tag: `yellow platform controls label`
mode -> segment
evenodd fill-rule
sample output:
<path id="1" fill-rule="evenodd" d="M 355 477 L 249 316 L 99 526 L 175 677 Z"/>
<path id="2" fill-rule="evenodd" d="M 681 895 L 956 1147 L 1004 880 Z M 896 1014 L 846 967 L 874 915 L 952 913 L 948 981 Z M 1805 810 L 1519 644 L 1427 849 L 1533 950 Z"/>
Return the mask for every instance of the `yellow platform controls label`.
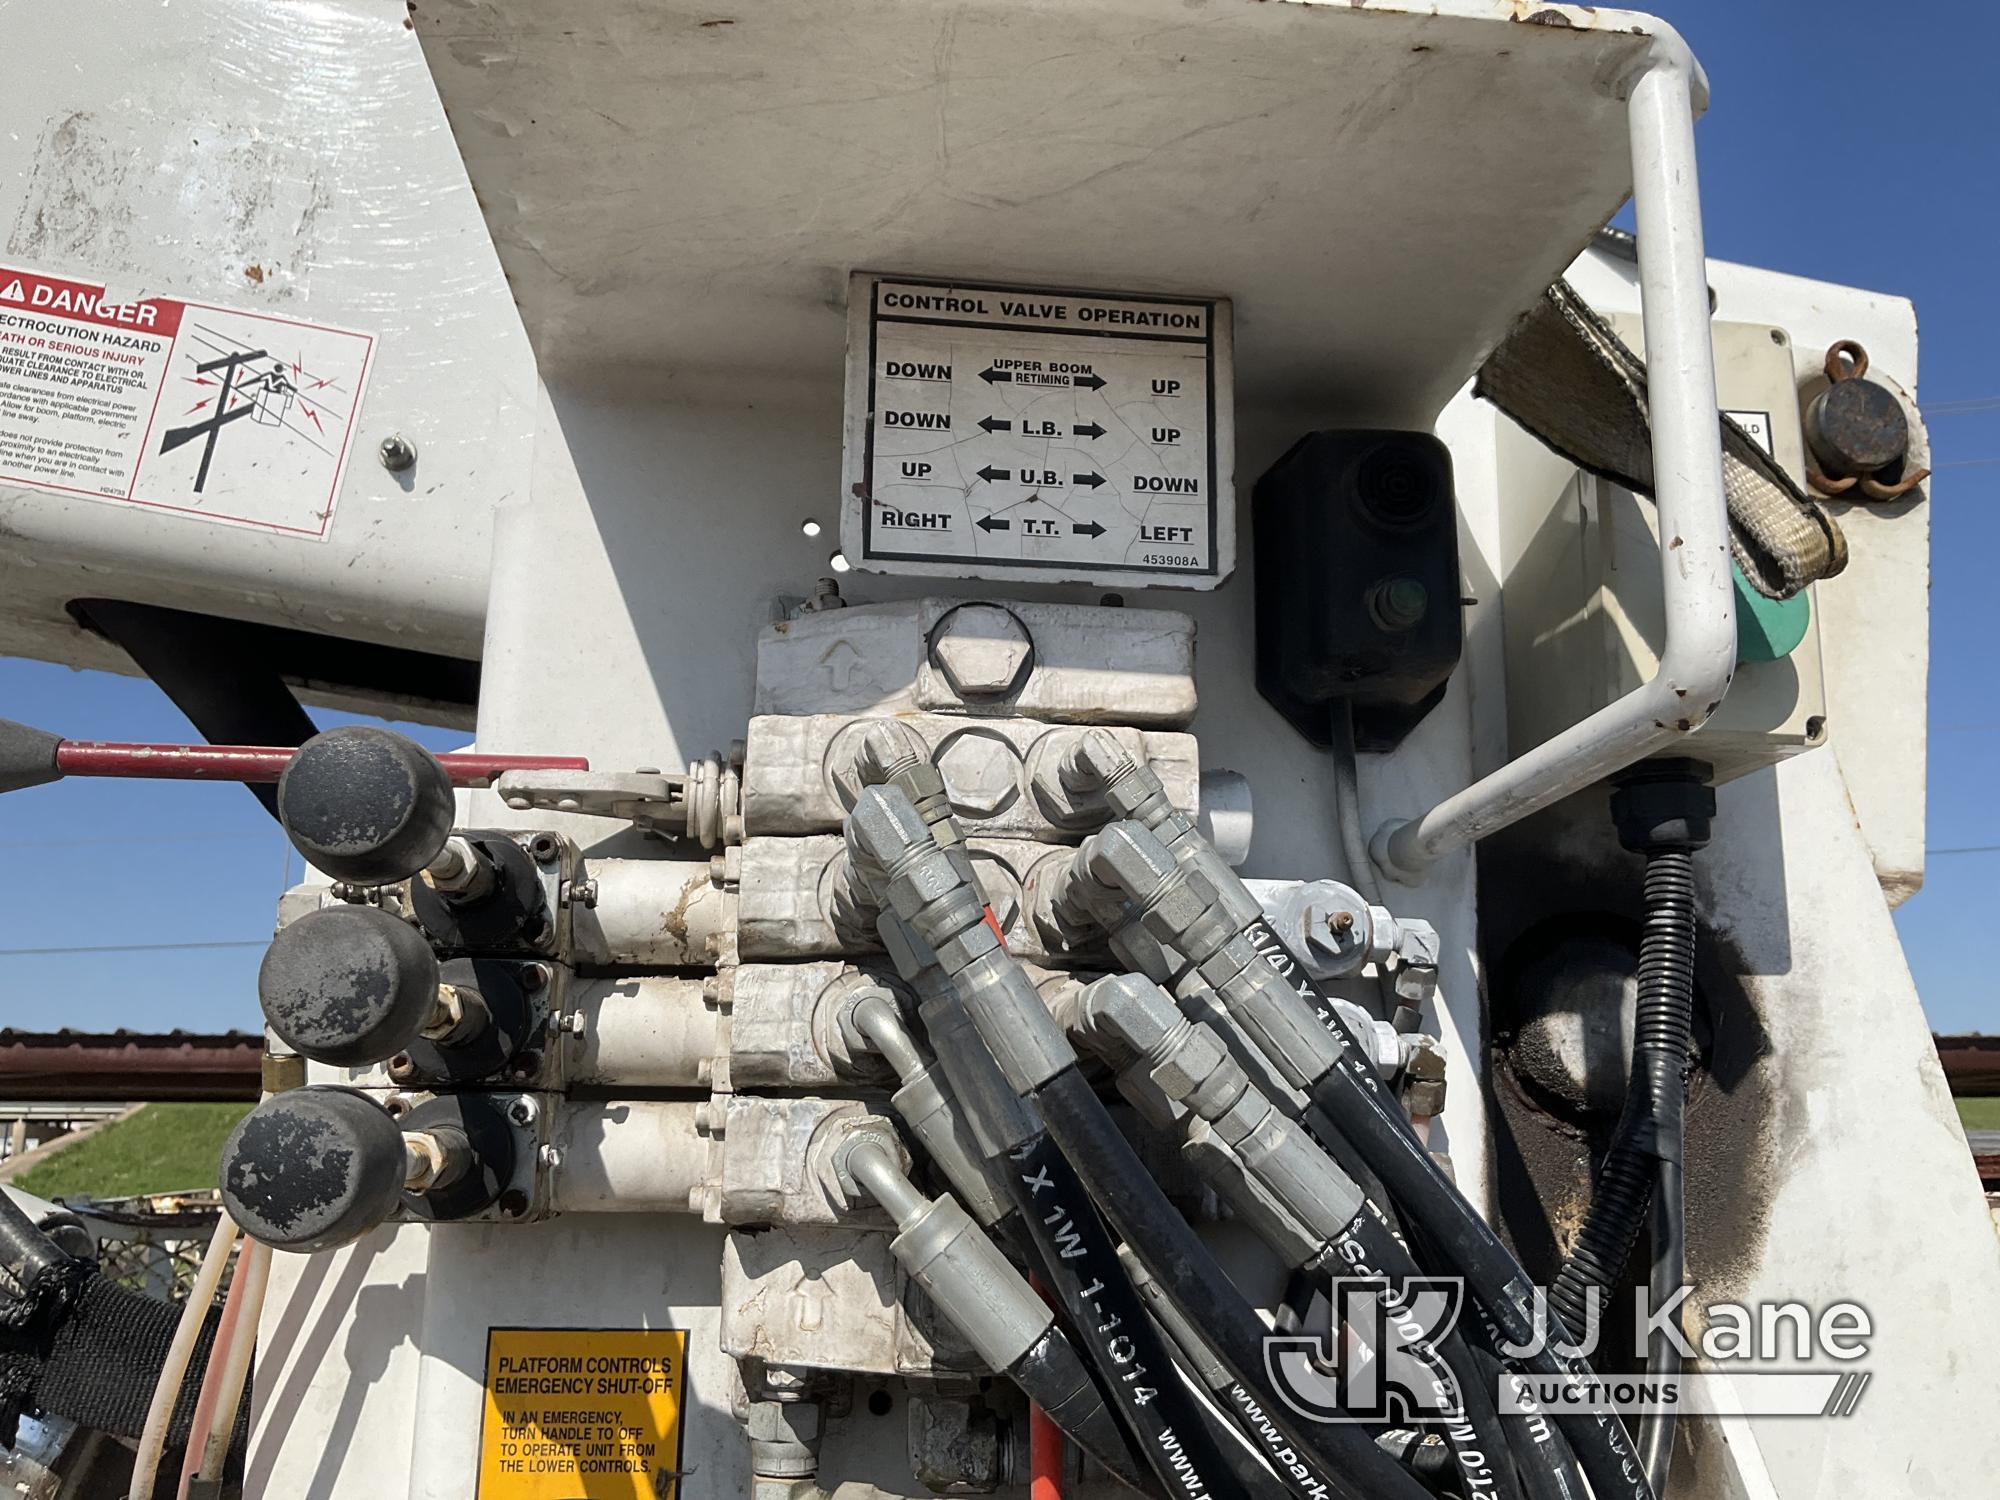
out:
<path id="1" fill-rule="evenodd" d="M 687 1331 L 676 1330 L 496 1328 L 489 1330 L 477 1500 L 679 1500 Z"/>

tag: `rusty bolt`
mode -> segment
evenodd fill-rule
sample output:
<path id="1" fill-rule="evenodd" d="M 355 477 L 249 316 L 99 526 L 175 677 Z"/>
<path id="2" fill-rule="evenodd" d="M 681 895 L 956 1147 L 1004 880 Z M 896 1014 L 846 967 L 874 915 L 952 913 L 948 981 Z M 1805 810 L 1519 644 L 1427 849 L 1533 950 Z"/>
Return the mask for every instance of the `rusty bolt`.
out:
<path id="1" fill-rule="evenodd" d="M 1010 611 L 993 604 L 974 603 L 959 606 L 947 613 L 933 630 L 928 653 L 932 664 L 960 698 L 985 698 L 1005 695 L 1019 689 L 1031 668 L 1034 654 L 1032 640 L 1023 622 Z"/>
<path id="2" fill-rule="evenodd" d="M 408 1053 L 398 1053 L 388 1060 L 387 1071 L 392 1080 L 399 1083 L 406 1082 L 415 1076 L 415 1062 Z"/>
<path id="3" fill-rule="evenodd" d="M 551 833 L 544 832 L 533 835 L 528 844 L 528 852 L 537 862 L 546 864 L 554 862 L 560 855 L 562 846 L 559 838 Z"/>

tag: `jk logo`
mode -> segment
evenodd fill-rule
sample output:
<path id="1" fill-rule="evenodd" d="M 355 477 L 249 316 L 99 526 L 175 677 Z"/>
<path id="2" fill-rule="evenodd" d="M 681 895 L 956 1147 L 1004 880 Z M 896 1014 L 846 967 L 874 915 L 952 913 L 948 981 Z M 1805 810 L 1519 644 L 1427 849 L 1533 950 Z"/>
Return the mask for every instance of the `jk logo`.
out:
<path id="1" fill-rule="evenodd" d="M 1327 1334 L 1269 1335 L 1265 1341 L 1266 1370 L 1281 1398 L 1297 1413 L 1313 1421 L 1405 1424 L 1432 1419 L 1458 1420 L 1462 1415 L 1460 1393 L 1450 1370 L 1437 1351 L 1437 1343 L 1451 1334 L 1463 1307 L 1464 1285 L 1456 1278 L 1411 1277 L 1395 1284 L 1381 1278 L 1341 1278 L 1331 1281 L 1332 1326 Z"/>

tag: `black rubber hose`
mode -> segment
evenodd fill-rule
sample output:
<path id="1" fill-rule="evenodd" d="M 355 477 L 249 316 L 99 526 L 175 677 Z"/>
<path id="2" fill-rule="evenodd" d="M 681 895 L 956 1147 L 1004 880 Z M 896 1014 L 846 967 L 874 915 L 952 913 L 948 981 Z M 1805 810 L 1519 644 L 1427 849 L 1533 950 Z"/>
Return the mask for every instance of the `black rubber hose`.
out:
<path id="1" fill-rule="evenodd" d="M 1054 1290 L 1074 1333 L 1088 1351 L 1137 1450 L 1158 1481 L 1136 1485 L 1149 1495 L 1163 1492 L 1175 1499 L 1232 1493 L 1224 1478 L 1231 1475 L 1209 1412 L 1182 1383 L 1172 1357 L 1118 1259 L 1115 1246 L 1072 1167 L 1046 1133 L 1010 1151 L 1006 1158 L 1008 1189 L 1034 1241 L 1044 1283 Z M 1278 1480 L 1265 1474 L 1261 1486 L 1245 1493 L 1272 1496 L 1282 1493 Z"/>
<path id="2" fill-rule="evenodd" d="M 1512 1420 L 1502 1423 L 1503 1434 L 1527 1500 L 1587 1500 L 1587 1492 L 1573 1453 L 1555 1423 L 1542 1411 L 1511 1413 Z M 1533 1388 L 1498 1355 L 1478 1340 L 1470 1340 L 1471 1364 L 1496 1394 L 1504 1381 L 1513 1383 L 1517 1391 L 1531 1396 Z"/>
<path id="3" fill-rule="evenodd" d="M 1582 1381 L 1596 1380 L 1588 1362 L 1561 1349 L 1576 1346 L 1552 1306 L 1547 1311 L 1547 1327 L 1536 1338 L 1533 1285 L 1525 1270 L 1418 1139 L 1409 1118 L 1386 1093 L 1371 1064 L 1354 1045 L 1330 998 L 1268 924 L 1257 918 L 1243 930 L 1288 991 L 1286 1004 L 1303 1004 L 1327 1032 L 1342 1041 L 1333 1065 L 1306 1089 L 1320 1116 L 1306 1115 L 1307 1127 L 1359 1183 L 1377 1179 L 1413 1234 L 1486 1307 L 1507 1343 L 1534 1349 L 1520 1361 L 1529 1372 Z M 1656 1500 L 1629 1434 L 1610 1410 L 1566 1409 L 1558 1419 L 1597 1500 Z"/>
<path id="4" fill-rule="evenodd" d="M 1538 1413 L 1502 1426 L 1518 1477 L 1530 1500 L 1585 1500 L 1585 1483 L 1572 1449 L 1548 1416 Z M 1373 1223 L 1369 1233 L 1384 1237 L 1414 1263 L 1429 1259 L 1453 1264 L 1419 1240 L 1414 1254 L 1392 1197 L 1367 1162 L 1346 1137 L 1332 1128 L 1323 1111 L 1308 1110 L 1302 1121 L 1335 1162 L 1364 1190 L 1363 1216 Z M 1467 1311 L 1483 1329 L 1482 1339 L 1472 1341 L 1476 1362 L 1488 1388 L 1497 1393 L 1501 1376 L 1520 1377 L 1492 1348 L 1505 1338 L 1482 1299 L 1476 1298 Z M 1288 1286 L 1287 1300 L 1313 1286 L 1310 1278 L 1297 1274 Z M 1463 1369 L 1456 1354 L 1446 1356 L 1455 1370 Z M 1414 1143 L 1414 1130 L 1406 1132 Z"/>
<path id="5" fill-rule="evenodd" d="M 1014 1093 L 978 1036 L 956 993 L 946 984 L 922 1002 L 920 1017 L 951 1089 L 999 1173 L 1012 1205 L 1001 1223 L 1009 1230 L 1010 1247 L 1036 1266 L 1056 1297 L 1093 1367 L 1099 1370 L 1101 1390 L 1111 1392 L 1120 1444 L 1112 1453 L 1098 1451 L 1089 1421 L 1073 1431 L 1055 1410 L 1042 1406 L 1072 1440 L 1132 1487 L 1150 1495 L 1162 1494 L 1126 1415 L 1130 1397 L 1117 1378 L 1125 1366 L 1112 1360 L 1106 1320 L 1093 1315 L 1073 1270 L 1075 1257 L 1065 1258 L 1032 1208 L 1031 1184 L 1045 1177 L 1070 1197 L 1082 1199 L 1071 1169 L 1047 1139 L 1040 1119 Z M 1100 1253 L 1092 1259 L 1091 1274 L 1104 1288 L 1095 1301 L 1131 1323 L 1131 1310 L 1144 1308 L 1114 1251 L 1108 1275 Z M 1142 1315 L 1132 1357 L 1159 1370 L 1170 1357 L 1165 1344 Z M 1088 1237 L 1080 1242 L 1085 1253 L 1102 1249 Z M 1102 1232 L 1102 1225 L 1092 1222 L 1081 1233 Z"/>
<path id="6" fill-rule="evenodd" d="M 1522 1493 L 1512 1462 L 1511 1450 L 1496 1410 L 1494 1391 L 1483 1369 L 1475 1362 L 1462 1335 L 1454 1327 L 1435 1340 L 1434 1351 L 1447 1367 L 1460 1399 L 1461 1417 L 1421 1423 L 1444 1439 L 1463 1484 L 1462 1493 L 1471 1500 L 1494 1495 L 1517 1497 Z M 1394 1285 L 1423 1274 L 1405 1246 L 1391 1234 L 1386 1224 L 1364 1210 L 1348 1228 L 1338 1255 L 1344 1274 L 1382 1278 Z"/>
<path id="7" fill-rule="evenodd" d="M 1169 1297 L 1208 1336 L 1213 1353 L 1254 1397 L 1287 1438 L 1307 1452 L 1351 1500 L 1425 1500 L 1425 1490 L 1370 1440 L 1361 1426 L 1343 1423 L 1321 1425 L 1304 1421 L 1273 1392 L 1266 1365 L 1264 1325 L 1198 1237 L 1171 1205 L 1075 1065 L 1070 1065 L 1041 1085 L 1032 1096 L 1054 1141 L 1088 1188 L 1091 1198 Z"/>
<path id="8" fill-rule="evenodd" d="M 1684 1275 L 1684 1203 L 1681 1166 L 1661 1161 L 1651 1217 L 1653 1262 L 1648 1285 L 1655 1311 L 1680 1292 Z M 1641 1415 L 1637 1439 L 1641 1457 L 1657 1491 L 1665 1491 L 1673 1453 L 1677 1414 L 1671 1410 L 1651 1411 Z M 1647 1372 L 1652 1382 L 1678 1376 L 1682 1368 L 1681 1348 L 1669 1337 L 1659 1334 L 1648 1343 Z"/>
<path id="9" fill-rule="evenodd" d="M 1046 1414 L 1070 1440 L 1131 1489 L 1154 1498 L 1162 1495 L 1158 1485 L 1132 1455 L 1124 1432 L 1078 1352 L 1059 1326 L 1053 1326 L 1005 1372 L 1025 1396 Z"/>
<path id="10" fill-rule="evenodd" d="M 1543 1338 L 1535 1339 L 1532 1283 L 1492 1228 L 1475 1211 L 1383 1097 L 1378 1081 L 1356 1079 L 1352 1070 L 1368 1066 L 1351 1047 L 1343 1050 L 1342 1061 L 1314 1083 L 1310 1095 L 1338 1135 L 1346 1137 L 1358 1157 L 1378 1176 L 1407 1222 L 1491 1312 L 1507 1342 L 1533 1350 L 1521 1359 L 1528 1372 L 1593 1382 L 1596 1376 L 1584 1359 L 1561 1352 L 1574 1344 L 1552 1306 Z M 1597 1500 L 1656 1500 L 1631 1440 L 1617 1417 L 1607 1410 L 1566 1411 L 1558 1419 Z"/>
<path id="11" fill-rule="evenodd" d="M 1684 1271 L 1684 1204 L 1682 1174 L 1687 1070 L 1691 1059 L 1694 969 L 1697 928 L 1692 851 L 1683 845 L 1648 848 L 1645 878 L 1645 921 L 1641 943 L 1631 1075 L 1619 1124 L 1594 1186 L 1592 1201 L 1576 1245 L 1550 1292 L 1550 1303 L 1571 1326 L 1586 1327 L 1589 1303 L 1607 1306 L 1649 1215 L 1654 1228 L 1654 1252 L 1649 1287 L 1655 1308 L 1679 1291 Z M 1674 1443 L 1674 1415 L 1667 1412 L 1647 1415 L 1640 1428 L 1641 1458 L 1656 1489 L 1663 1489 Z M 1670 1334 L 1654 1333 L 1647 1352 L 1648 1374 L 1664 1378 L 1680 1373 L 1680 1355 Z"/>
<path id="12" fill-rule="evenodd" d="M 1645 922 L 1641 945 L 1631 1074 L 1620 1121 L 1594 1188 L 1592 1202 L 1576 1244 L 1550 1292 L 1551 1302 L 1571 1327 L 1584 1327 L 1590 1291 L 1596 1290 L 1600 1307 L 1621 1279 L 1647 1215 L 1660 1164 L 1681 1162 L 1687 1067 L 1691 1041 L 1696 927 L 1692 854 L 1684 849 L 1659 849 L 1648 854 L 1645 878 Z"/>

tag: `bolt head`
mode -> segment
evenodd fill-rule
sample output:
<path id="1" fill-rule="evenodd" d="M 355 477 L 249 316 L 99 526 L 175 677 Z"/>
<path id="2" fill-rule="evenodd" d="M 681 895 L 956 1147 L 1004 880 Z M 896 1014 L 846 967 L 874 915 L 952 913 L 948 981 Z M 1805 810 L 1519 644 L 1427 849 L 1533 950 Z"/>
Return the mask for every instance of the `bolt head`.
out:
<path id="1" fill-rule="evenodd" d="M 989 728 L 970 728 L 951 735 L 939 749 L 935 763 L 943 778 L 951 805 L 958 813 L 977 818 L 992 817 L 1006 810 L 1019 797 L 1022 759 L 1011 743 Z"/>
<path id="2" fill-rule="evenodd" d="M 398 433 L 384 438 L 378 448 L 378 457 L 383 467 L 391 473 L 404 473 L 413 467 L 417 459 L 417 451 L 414 445 Z"/>
<path id="3" fill-rule="evenodd" d="M 998 697 L 1015 691 L 1022 685 L 1033 663 L 1033 642 L 1024 624 L 1010 611 L 996 605 L 975 603 L 959 606 L 946 615 L 934 629 L 930 644 L 930 662 L 960 698 Z"/>

